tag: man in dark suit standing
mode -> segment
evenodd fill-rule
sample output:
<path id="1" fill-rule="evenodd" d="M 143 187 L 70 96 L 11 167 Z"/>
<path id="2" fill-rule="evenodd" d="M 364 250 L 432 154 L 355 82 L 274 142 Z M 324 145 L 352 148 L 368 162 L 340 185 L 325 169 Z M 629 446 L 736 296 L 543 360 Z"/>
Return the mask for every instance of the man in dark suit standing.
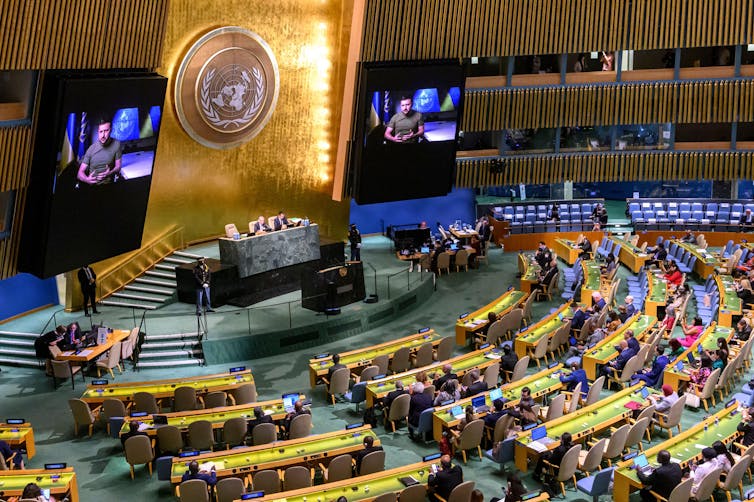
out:
<path id="1" fill-rule="evenodd" d="M 670 453 L 666 450 L 661 450 L 657 455 L 657 461 L 660 465 L 651 473 L 647 475 L 637 470 L 637 476 L 643 484 L 649 486 L 641 489 L 640 494 L 643 501 L 648 502 L 653 502 L 657 499 L 650 493 L 650 488 L 661 496 L 667 499 L 672 491 L 682 480 L 682 471 L 680 465 L 676 463 L 672 463 Z"/>
<path id="2" fill-rule="evenodd" d="M 463 476 L 461 466 L 451 464 L 451 459 L 449 455 L 445 455 L 441 457 L 441 469 L 434 474 L 431 474 L 428 479 L 429 492 L 428 496 L 430 500 L 436 502 L 440 500 L 436 496 L 442 497 L 445 501 L 449 499 L 450 494 L 454 488 L 463 482 Z"/>
<path id="3" fill-rule="evenodd" d="M 92 268 L 88 265 L 83 265 L 78 271 L 77 275 L 81 288 L 82 293 L 84 300 L 84 308 L 85 316 L 89 317 L 90 315 L 88 308 L 90 304 L 94 315 L 99 313 L 96 308 L 96 274 Z"/>

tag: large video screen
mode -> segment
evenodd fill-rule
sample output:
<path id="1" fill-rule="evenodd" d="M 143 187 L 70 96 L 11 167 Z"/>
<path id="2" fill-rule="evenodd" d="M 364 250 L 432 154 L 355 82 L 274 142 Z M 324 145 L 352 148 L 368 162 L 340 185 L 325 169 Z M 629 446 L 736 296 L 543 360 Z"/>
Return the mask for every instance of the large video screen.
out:
<path id="1" fill-rule="evenodd" d="M 30 192 L 26 205 L 22 248 L 28 255 L 23 257 L 20 264 L 24 270 L 44 278 L 120 254 L 140 247 L 160 129 L 167 79 L 155 74 L 100 75 L 54 72 L 45 75 L 38 115 Z"/>
<path id="2" fill-rule="evenodd" d="M 459 117 L 462 106 L 464 80 L 462 67 L 456 62 L 425 64 L 393 64 L 364 67 L 358 110 L 359 124 L 356 131 L 358 146 L 352 157 L 353 195 L 359 204 L 436 196 L 448 193 L 452 185 Z"/>

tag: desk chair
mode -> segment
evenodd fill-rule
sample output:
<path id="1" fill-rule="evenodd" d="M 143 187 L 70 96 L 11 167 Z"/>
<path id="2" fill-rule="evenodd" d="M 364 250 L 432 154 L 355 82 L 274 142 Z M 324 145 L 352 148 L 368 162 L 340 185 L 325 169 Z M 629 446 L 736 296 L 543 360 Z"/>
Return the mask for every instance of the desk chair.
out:
<path id="1" fill-rule="evenodd" d="M 485 369 L 483 376 L 483 380 L 487 383 L 488 388 L 491 389 L 497 387 L 499 378 L 500 370 L 500 362 L 496 362 Z"/>
<path id="2" fill-rule="evenodd" d="M 196 391 L 193 387 L 182 386 L 175 389 L 173 399 L 173 411 L 178 412 L 195 410 L 201 408 L 198 401 Z"/>
<path id="3" fill-rule="evenodd" d="M 353 457 L 349 454 L 344 454 L 333 458 L 327 466 L 319 462 L 319 466 L 323 473 L 325 482 L 328 483 L 352 478 L 353 471 L 352 464 Z"/>
<path id="4" fill-rule="evenodd" d="M 393 400 L 388 411 L 385 415 L 385 426 L 389 421 L 393 434 L 396 430 L 396 422 L 402 420 L 408 421 L 408 417 L 411 397 L 410 394 L 402 394 Z"/>
<path id="5" fill-rule="evenodd" d="M 206 394 L 203 399 L 205 409 L 208 409 L 227 406 L 227 396 L 226 392 L 222 391 L 214 391 Z"/>
<path id="6" fill-rule="evenodd" d="M 576 444 L 567 451 L 563 457 L 560 463 L 557 474 L 555 478 L 560 485 L 563 496 L 566 497 L 565 486 L 565 481 L 573 480 L 574 490 L 577 490 L 577 480 L 575 474 L 578 466 L 579 454 L 582 448 L 580 444 Z M 551 464 L 546 459 L 543 463 L 551 469 L 551 475 L 554 475 L 555 465 Z"/>
<path id="7" fill-rule="evenodd" d="M 608 493 L 610 481 L 612 476 L 613 468 L 608 468 L 598 472 L 593 476 L 588 476 L 577 481 L 576 488 L 580 491 L 592 497 L 593 502 L 598 502 L 600 496 Z"/>
<path id="8" fill-rule="evenodd" d="M 472 421 L 465 426 L 456 440 L 452 442 L 452 446 L 455 446 L 454 450 L 460 450 L 461 452 L 464 464 L 466 464 L 467 460 L 466 450 L 476 449 L 478 453 L 480 461 L 482 460 L 481 442 L 484 431 L 484 421 L 481 419 L 477 419 Z"/>
<path id="9" fill-rule="evenodd" d="M 384 354 L 374 358 L 371 363 L 373 366 L 377 366 L 379 369 L 379 374 L 387 374 L 389 368 L 390 358 L 388 354 Z"/>
<path id="10" fill-rule="evenodd" d="M 288 439 L 297 439 L 306 437 L 310 435 L 312 427 L 312 416 L 309 414 L 303 414 L 295 417 L 291 420 L 288 432 Z"/>
<path id="11" fill-rule="evenodd" d="M 449 275 L 450 271 L 450 254 L 446 252 L 441 252 L 438 257 L 437 262 L 438 276 L 442 275 L 442 271 L 445 270 Z"/>
<path id="12" fill-rule="evenodd" d="M 587 450 L 582 450 L 579 454 L 579 456 L 577 468 L 588 477 L 590 473 L 601 468 L 600 467 L 607 442 L 607 438 L 602 438 Z"/>
<path id="13" fill-rule="evenodd" d="M 53 383 L 54 388 L 57 389 L 57 379 L 63 379 L 70 378 L 73 390 L 75 390 L 75 384 L 73 376 L 77 373 L 81 373 L 82 379 L 85 383 L 85 377 L 82 370 L 82 366 L 75 366 L 70 363 L 70 361 L 60 361 L 53 359 L 50 360 L 52 369 Z"/>
<path id="14" fill-rule="evenodd" d="M 666 429 L 670 438 L 672 438 L 673 434 L 672 430 L 674 427 L 678 429 L 678 433 L 682 432 L 680 422 L 683 410 L 686 400 L 686 395 L 684 394 L 672 405 L 667 414 L 665 414 L 658 412 L 655 413 L 656 417 L 652 424 L 662 429 Z"/>
<path id="15" fill-rule="evenodd" d="M 219 479 L 215 487 L 216 493 L 216 502 L 232 502 L 241 498 L 245 491 L 244 483 L 241 479 L 233 477 L 227 477 L 229 478 Z"/>
<path id="16" fill-rule="evenodd" d="M 151 445 L 150 437 L 138 435 L 140 436 L 133 436 L 127 439 L 124 444 L 125 458 L 129 465 L 131 478 L 134 479 L 134 465 L 147 464 L 150 478 L 152 474 L 152 462 L 154 459 L 154 451 Z"/>
<path id="17" fill-rule="evenodd" d="M 377 497 L 372 501 L 375 502 L 397 502 L 398 498 L 397 499 L 397 494 L 394 492 L 390 491 L 382 494 Z"/>
<path id="18" fill-rule="evenodd" d="M 196 479 L 183 481 L 176 489 L 180 502 L 209 502 L 210 498 L 209 497 L 208 485 L 204 480 Z"/>
<path id="19" fill-rule="evenodd" d="M 636 419 L 628 418 L 627 420 L 629 424 L 633 424 L 640 420 L 644 418 L 649 418 L 650 425 L 654 417 L 655 409 L 655 405 L 651 405 L 644 408 L 641 412 Z M 648 443 L 651 442 L 651 431 L 652 427 L 648 426 L 645 431 Z"/>
<path id="20" fill-rule="evenodd" d="M 110 374 L 113 379 L 115 378 L 114 373 L 112 370 L 117 367 L 121 375 L 123 371 L 120 365 L 121 352 L 122 342 L 119 341 L 113 344 L 105 357 L 101 357 L 96 361 L 97 373 L 99 379 L 101 376 L 101 369 L 106 369 Z"/>
<path id="21" fill-rule="evenodd" d="M 693 478 L 689 478 L 683 481 L 674 488 L 667 499 L 664 498 L 654 491 L 650 491 L 651 495 L 655 497 L 656 500 L 664 502 L 688 502 L 691 498 L 691 491 L 693 483 Z"/>
<path id="22" fill-rule="evenodd" d="M 69 406 L 73 415 L 75 436 L 76 434 L 77 437 L 80 426 L 85 425 L 88 427 L 88 436 L 91 437 L 92 435 L 94 424 L 96 420 L 95 414 L 90 409 L 88 404 L 82 400 L 77 398 L 68 399 Z M 95 411 L 99 411 L 97 408 Z"/>
<path id="23" fill-rule="evenodd" d="M 506 414 L 497 419 L 493 428 L 485 427 L 487 443 L 490 447 L 501 441 L 505 440 L 511 427 L 513 426 L 514 417 L 510 414 Z"/>
<path id="24" fill-rule="evenodd" d="M 417 484 L 405 488 L 401 491 L 399 496 L 400 502 L 425 502 L 426 498 L 426 487 L 422 484 Z"/>
<path id="25" fill-rule="evenodd" d="M 292 466 L 285 469 L 283 479 L 283 491 L 287 491 L 310 487 L 312 482 L 311 474 L 309 469 L 303 466 Z"/>
<path id="26" fill-rule="evenodd" d="M 440 361 L 444 361 L 451 358 L 455 344 L 453 337 L 443 337 L 437 346 L 436 353 L 433 360 Z"/>
<path id="27" fill-rule="evenodd" d="M 193 448 L 200 451 L 213 451 L 215 443 L 213 428 L 211 422 L 204 420 L 199 420 L 189 424 L 188 429 L 188 444 Z"/>
<path id="28" fill-rule="evenodd" d="M 415 368 L 427 366 L 433 363 L 433 347 L 432 342 L 426 342 L 421 345 L 413 355 L 413 367 Z"/>
<path id="29" fill-rule="evenodd" d="M 607 462 L 609 467 L 612 467 L 612 459 L 622 455 L 625 446 L 629 431 L 631 426 L 629 424 L 625 424 L 613 432 L 610 437 L 606 439 L 605 449 L 602 456 L 603 460 Z M 596 442 L 590 443 L 590 447 L 596 446 Z"/>
<path id="30" fill-rule="evenodd" d="M 277 431 L 274 423 L 262 423 L 255 426 L 252 431 L 252 439 L 254 446 L 257 446 L 265 444 L 271 444 L 277 440 Z"/>
<path id="31" fill-rule="evenodd" d="M 127 416 L 127 413 L 125 405 L 122 400 L 111 398 L 106 398 L 103 402 L 101 410 L 101 418 L 105 421 L 107 433 L 109 436 L 111 433 L 111 428 L 110 419 L 114 417 L 123 417 Z"/>
<path id="32" fill-rule="evenodd" d="M 234 223 L 230 223 L 225 225 L 225 231 L 226 237 L 231 239 L 234 238 L 234 234 L 239 234 L 238 230 L 235 224 Z"/>
<path id="33" fill-rule="evenodd" d="M 185 445 L 181 431 L 175 425 L 164 425 L 156 429 L 157 442 L 161 454 L 167 454 L 177 456 L 183 449 Z"/>
<path id="34" fill-rule="evenodd" d="M 433 494 L 434 497 L 441 502 L 470 502 L 471 494 L 474 489 L 475 483 L 474 481 L 466 481 L 456 486 L 451 492 L 447 500 L 447 501 L 443 498 L 437 494 Z"/>
<path id="35" fill-rule="evenodd" d="M 427 437 L 433 430 L 433 417 L 434 407 L 423 410 L 419 417 L 418 423 L 416 427 L 407 422 L 410 436 L 419 436 L 425 444 L 428 442 Z"/>
<path id="36" fill-rule="evenodd" d="M 462 266 L 468 272 L 468 267 L 469 255 L 467 250 L 463 249 L 457 251 L 455 257 L 455 263 L 456 271 L 459 272 Z"/>
<path id="37" fill-rule="evenodd" d="M 538 370 L 541 366 L 540 363 L 540 359 L 544 359 L 545 365 L 549 364 L 548 363 L 547 354 L 548 344 L 549 340 L 547 336 L 542 336 L 538 342 L 536 343 L 534 347 L 527 347 L 527 351 L 529 356 L 535 360 Z"/>
<path id="38" fill-rule="evenodd" d="M 333 405 L 335 405 L 336 395 L 342 395 L 348 392 L 349 388 L 350 372 L 348 368 L 341 368 L 333 372 L 330 383 L 326 379 L 322 379 L 325 381 L 327 388 L 327 392 Z"/>
<path id="39" fill-rule="evenodd" d="M 521 379 L 525 376 L 528 366 L 530 360 L 530 356 L 524 356 L 517 361 L 512 372 L 505 370 L 502 372 L 504 373 L 506 382 L 511 382 L 516 381 Z"/>
<path id="40" fill-rule="evenodd" d="M 258 398 L 255 384 L 251 383 L 246 383 L 230 391 L 229 396 L 234 405 L 239 405 L 248 404 L 256 402 Z"/>
<path id="41" fill-rule="evenodd" d="M 141 412 L 145 412 L 151 415 L 160 413 L 160 408 L 157 401 L 154 396 L 154 395 L 148 392 L 136 392 L 133 396 L 133 403 L 134 411 Z"/>
<path id="42" fill-rule="evenodd" d="M 225 421 L 223 425 L 223 439 L 226 445 L 226 448 L 229 449 L 240 446 L 245 446 L 245 440 L 247 433 L 247 423 L 245 417 L 234 417 Z"/>
<path id="43" fill-rule="evenodd" d="M 713 495 L 714 491 L 717 487 L 720 476 L 722 472 L 722 468 L 717 468 L 707 474 L 700 482 L 694 496 L 695 500 L 702 502 L 704 500 L 709 499 L 713 502 L 715 500 Z"/>
<path id="44" fill-rule="evenodd" d="M 253 477 L 252 483 L 254 491 L 264 491 L 266 495 L 272 493 L 276 493 L 280 492 L 280 478 L 277 470 L 268 469 L 257 472 Z"/>
<path id="45" fill-rule="evenodd" d="M 740 499 L 744 500 L 743 491 L 743 477 L 746 473 L 751 463 L 751 456 L 747 455 L 744 455 L 732 466 L 725 479 L 725 480 L 718 483 L 719 488 L 726 492 L 727 501 L 731 502 L 731 491 L 737 487 L 739 489 Z"/>
<path id="46" fill-rule="evenodd" d="M 394 354 L 392 360 L 390 364 L 390 370 L 394 373 L 401 373 L 407 371 L 410 367 L 410 349 L 407 347 L 400 347 Z"/>
<path id="47" fill-rule="evenodd" d="M 374 451 L 366 455 L 362 460 L 358 475 L 361 476 L 378 472 L 384 471 L 385 467 L 385 451 L 381 450 Z"/>
<path id="48" fill-rule="evenodd" d="M 351 374 L 351 377 L 357 382 L 366 382 L 374 379 L 374 377 L 380 374 L 380 368 L 375 365 L 365 367 L 361 373 L 361 375 Z"/>

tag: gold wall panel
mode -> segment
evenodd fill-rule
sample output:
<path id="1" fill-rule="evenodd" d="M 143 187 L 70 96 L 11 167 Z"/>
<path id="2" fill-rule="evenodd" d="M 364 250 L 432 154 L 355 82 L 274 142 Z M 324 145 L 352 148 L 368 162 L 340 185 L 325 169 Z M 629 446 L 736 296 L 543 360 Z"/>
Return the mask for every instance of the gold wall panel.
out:
<path id="1" fill-rule="evenodd" d="M 754 151 L 737 152 L 723 151 L 719 152 L 676 152 L 577 154 L 567 155 L 538 155 L 519 158 L 505 157 L 506 165 L 503 173 L 492 175 L 490 168 L 496 157 L 462 160 L 456 162 L 456 186 L 460 188 L 470 188 L 505 185 L 558 183 L 568 179 L 575 182 L 638 181 L 659 181 L 671 179 L 733 180 L 750 179 L 754 176 Z"/>
<path id="2" fill-rule="evenodd" d="M 162 64 L 157 70 L 170 78 L 154 171 L 144 237 L 145 243 L 172 225 L 183 226 L 185 241 L 190 242 L 224 233 L 224 225 L 233 221 L 242 232 L 261 214 L 269 217 L 282 208 L 291 216 L 306 216 L 319 223 L 323 235 L 344 238 L 347 232 L 349 202 L 334 202 L 331 198 L 335 154 L 351 19 L 349 2 L 342 0 L 283 0 L 272 2 L 256 0 L 171 0 L 168 10 Z M 269 123 L 253 140 L 235 149 L 222 151 L 207 148 L 195 142 L 181 128 L 175 113 L 172 90 L 174 76 L 185 51 L 198 37 L 212 29 L 229 25 L 240 26 L 258 34 L 268 43 L 278 62 L 280 74 L 280 91 L 277 107 Z"/>

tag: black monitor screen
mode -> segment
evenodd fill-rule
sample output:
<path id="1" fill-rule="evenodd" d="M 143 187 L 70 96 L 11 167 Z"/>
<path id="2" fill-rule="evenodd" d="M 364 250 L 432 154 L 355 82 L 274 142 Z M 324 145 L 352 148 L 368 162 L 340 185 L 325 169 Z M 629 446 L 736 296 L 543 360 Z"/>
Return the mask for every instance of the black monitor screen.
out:
<path id="1" fill-rule="evenodd" d="M 366 66 L 363 72 L 358 113 L 359 123 L 356 133 L 357 148 L 353 155 L 352 170 L 354 174 L 354 195 L 358 204 L 444 195 L 450 192 L 455 162 L 457 127 L 463 100 L 464 78 L 462 68 L 457 62 L 418 64 L 408 64 L 402 62 L 376 66 Z"/>
<path id="2" fill-rule="evenodd" d="M 114 256 L 140 247 L 158 139 L 162 118 L 167 79 L 156 74 L 94 75 L 87 73 L 51 72 L 45 76 L 40 103 L 32 170 L 31 192 L 26 205 L 24 232 L 24 247 L 30 254 L 20 263 L 23 269 L 42 277 L 46 277 Z M 26 235 L 29 227 L 35 232 L 33 236 Z"/>

